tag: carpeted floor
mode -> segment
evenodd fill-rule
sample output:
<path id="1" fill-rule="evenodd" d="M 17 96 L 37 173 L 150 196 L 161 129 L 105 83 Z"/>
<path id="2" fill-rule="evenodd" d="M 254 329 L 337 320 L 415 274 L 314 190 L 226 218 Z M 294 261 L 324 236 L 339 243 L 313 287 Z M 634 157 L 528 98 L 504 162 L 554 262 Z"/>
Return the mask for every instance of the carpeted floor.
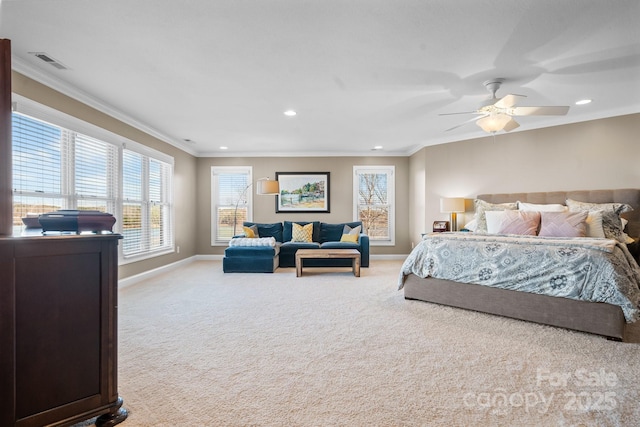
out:
<path id="1" fill-rule="evenodd" d="M 376 261 L 357 278 L 347 269 L 309 269 L 298 279 L 294 269 L 279 269 L 275 274 L 223 274 L 220 261 L 201 261 L 119 291 L 119 392 L 131 414 L 122 426 L 536 426 L 636 426 L 640 417 L 640 331 L 635 325 L 629 332 L 630 343 L 612 342 L 597 336 L 405 299 L 396 284 L 401 261 Z"/>

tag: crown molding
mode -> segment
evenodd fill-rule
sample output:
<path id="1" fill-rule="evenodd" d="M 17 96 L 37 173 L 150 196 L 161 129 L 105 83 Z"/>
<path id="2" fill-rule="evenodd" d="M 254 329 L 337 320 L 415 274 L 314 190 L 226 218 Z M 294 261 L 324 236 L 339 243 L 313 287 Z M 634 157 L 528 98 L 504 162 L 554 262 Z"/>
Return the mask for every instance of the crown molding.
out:
<path id="1" fill-rule="evenodd" d="M 122 122 L 194 156 L 198 156 L 198 153 L 181 141 L 177 140 L 154 128 L 122 112 L 105 102 L 37 68 L 20 58 L 12 55 L 12 69 L 21 74 L 82 103 Z"/>

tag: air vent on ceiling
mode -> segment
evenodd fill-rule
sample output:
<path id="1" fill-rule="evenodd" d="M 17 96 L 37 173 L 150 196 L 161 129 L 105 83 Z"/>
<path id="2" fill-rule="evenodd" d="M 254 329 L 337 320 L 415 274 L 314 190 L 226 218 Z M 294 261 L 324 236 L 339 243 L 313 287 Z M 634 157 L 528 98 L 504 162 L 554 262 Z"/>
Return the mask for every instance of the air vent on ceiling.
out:
<path id="1" fill-rule="evenodd" d="M 31 54 L 60 70 L 64 70 L 69 69 L 59 61 L 53 58 L 49 55 L 43 52 L 29 52 L 29 54 Z"/>

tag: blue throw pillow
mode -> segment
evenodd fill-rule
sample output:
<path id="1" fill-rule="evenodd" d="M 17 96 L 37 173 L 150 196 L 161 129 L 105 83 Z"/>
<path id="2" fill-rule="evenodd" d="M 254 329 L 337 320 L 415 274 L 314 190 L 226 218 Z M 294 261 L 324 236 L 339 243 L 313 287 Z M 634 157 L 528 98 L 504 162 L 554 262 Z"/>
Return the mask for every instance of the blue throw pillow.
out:
<path id="1" fill-rule="evenodd" d="M 253 226 L 253 225 L 257 226 L 259 235 L 261 237 L 274 237 L 276 241 L 282 243 L 283 241 L 283 227 L 282 223 L 274 223 L 268 224 L 248 222 L 244 222 L 243 225 L 249 227 Z"/>

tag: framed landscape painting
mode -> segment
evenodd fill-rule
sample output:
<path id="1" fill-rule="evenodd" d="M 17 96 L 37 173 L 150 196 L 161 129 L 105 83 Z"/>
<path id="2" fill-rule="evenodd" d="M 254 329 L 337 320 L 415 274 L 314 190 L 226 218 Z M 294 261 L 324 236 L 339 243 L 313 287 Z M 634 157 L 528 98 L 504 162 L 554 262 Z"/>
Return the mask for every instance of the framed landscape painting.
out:
<path id="1" fill-rule="evenodd" d="M 330 172 L 276 172 L 276 179 L 279 183 L 280 192 L 276 199 L 276 213 L 289 212 L 319 212 L 330 213 L 330 188 L 329 184 L 330 176 Z"/>

